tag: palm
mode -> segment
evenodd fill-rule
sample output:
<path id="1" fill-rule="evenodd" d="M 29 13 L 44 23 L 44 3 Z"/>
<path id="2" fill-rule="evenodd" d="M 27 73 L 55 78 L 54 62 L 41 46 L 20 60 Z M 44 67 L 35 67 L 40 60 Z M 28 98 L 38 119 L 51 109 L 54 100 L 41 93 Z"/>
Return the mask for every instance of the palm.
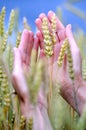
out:
<path id="1" fill-rule="evenodd" d="M 34 37 L 33 33 L 30 31 L 24 30 L 23 34 L 22 35 L 21 41 L 18 49 L 19 49 L 20 53 L 21 53 L 22 65 L 26 67 L 27 69 L 29 66 L 30 62 L 30 58 L 33 45 Z"/>
<path id="2" fill-rule="evenodd" d="M 57 76 L 56 75 L 57 71 L 56 73 L 57 67 L 57 61 L 59 54 L 61 46 L 63 42 L 66 37 L 65 33 L 65 29 L 63 25 L 56 16 L 56 44 L 54 46 L 53 51 L 54 51 L 53 55 L 49 58 L 48 59 L 50 64 L 49 65 L 49 66 L 53 66 L 53 71 L 54 75 L 53 73 L 53 78 Z M 37 20 L 36 18 L 36 24 L 38 29 L 37 36 L 40 40 L 40 46 L 41 50 L 44 50 L 44 42 L 43 38 L 45 37 L 43 37 L 42 24 L 43 18 L 46 17 L 48 22 L 50 32 L 51 30 L 51 20 L 53 16 L 54 15 L 56 14 L 51 11 L 48 13 L 48 16 L 44 15 L 46 14 L 41 14 Z"/>

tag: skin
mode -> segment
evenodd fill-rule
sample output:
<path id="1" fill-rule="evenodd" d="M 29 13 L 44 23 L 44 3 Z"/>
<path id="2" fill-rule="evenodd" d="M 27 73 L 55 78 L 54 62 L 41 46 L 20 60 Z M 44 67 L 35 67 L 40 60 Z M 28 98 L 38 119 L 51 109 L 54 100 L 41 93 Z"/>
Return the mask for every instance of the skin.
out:
<path id="1" fill-rule="evenodd" d="M 52 76 L 54 83 L 58 79 L 61 85 L 61 94 L 64 99 L 77 111 L 79 115 L 81 115 L 84 109 L 86 101 L 86 93 L 85 95 L 86 89 L 86 82 L 83 80 L 82 75 L 82 60 L 79 48 L 78 47 L 75 40 L 71 29 L 71 25 L 70 24 L 65 27 L 63 25 L 60 20 L 56 16 L 56 24 L 57 24 L 56 28 L 56 32 L 57 42 L 55 46 L 54 44 L 54 53 L 50 59 L 47 59 L 51 61 L 49 65 L 52 66 L 53 66 L 53 76 Z M 67 56 L 65 55 L 62 67 L 60 68 L 57 67 L 57 65 L 58 55 L 62 44 L 65 39 L 66 38 L 67 38 L 69 42 L 71 52 L 72 56 L 73 64 L 74 74 L 75 78 L 73 83 L 71 79 L 70 78 L 67 69 Z M 46 17 L 49 23 L 49 28 L 51 32 L 51 19 L 52 17 L 55 13 L 51 11 L 49 11 L 47 17 L 45 14 L 41 13 L 38 19 L 36 19 L 36 24 L 38 28 L 37 37 L 39 37 L 40 41 L 40 47 L 43 53 L 44 46 L 43 39 L 42 24 L 42 20 L 45 16 Z"/>
<path id="2" fill-rule="evenodd" d="M 32 50 L 36 50 L 36 56 L 38 52 L 39 39 L 36 37 L 34 37 L 33 33 L 31 31 L 25 30 L 24 29 L 22 36 L 20 44 L 18 48 L 14 48 L 14 64 L 12 76 L 13 84 L 15 90 L 19 98 L 20 105 L 22 116 L 23 114 L 28 122 L 29 118 L 33 118 L 33 130 L 53 130 L 52 126 L 51 125 L 48 117 L 47 108 L 47 102 L 43 87 L 43 83 L 40 87 L 38 98 L 38 101 L 36 106 L 35 106 L 30 102 L 28 86 L 27 83 L 25 79 L 24 72 L 25 71 L 29 73 L 30 66 L 30 62 L 31 54 Z"/>
<path id="3" fill-rule="evenodd" d="M 30 31 L 24 30 L 22 36 L 20 44 L 18 48 L 14 48 L 14 64 L 12 77 L 13 83 L 14 88 L 19 98 L 20 104 L 21 112 L 26 118 L 27 121 L 31 116 L 33 119 L 33 130 L 51 130 L 53 129 L 50 123 L 47 111 L 47 101 L 45 93 L 43 87 L 44 89 L 44 87 L 43 83 L 40 87 L 39 93 L 38 96 L 38 102 L 35 108 L 31 102 L 30 103 L 29 92 L 26 80 L 25 81 L 24 71 L 27 71 L 29 74 L 30 65 L 30 63 L 31 53 L 34 48 L 36 52 L 36 55 L 38 55 L 38 47 L 40 47 L 40 58 L 46 57 L 45 58 L 47 59 L 49 72 L 52 66 L 52 74 L 53 82 L 56 82 L 57 80 L 58 79 L 61 85 L 61 94 L 64 99 L 81 115 L 85 105 L 86 99 L 85 93 L 86 87 L 86 82 L 83 81 L 82 77 L 81 68 L 81 64 L 82 60 L 81 59 L 81 55 L 74 38 L 71 29 L 71 25 L 67 25 L 65 28 L 58 18 L 56 18 L 56 38 L 57 42 L 56 43 L 54 46 L 54 54 L 49 59 L 44 53 L 44 44 L 43 39 L 42 24 L 42 20 L 45 16 L 47 19 L 49 24 L 49 28 L 51 32 L 51 19 L 54 13 L 55 12 L 49 11 L 47 16 L 44 14 L 43 13 L 39 15 L 35 22 L 38 29 L 37 33 L 36 31 L 36 35 L 34 38 L 34 34 Z M 67 71 L 67 56 L 65 55 L 62 67 L 58 69 L 57 64 L 57 62 L 61 46 L 66 37 L 68 39 L 71 51 L 73 61 L 73 65 L 75 78 L 74 83 L 71 80 Z M 76 102 L 75 101 L 74 92 L 75 90 L 76 94 Z M 40 124 L 39 126 L 39 122 L 40 120 Z"/>

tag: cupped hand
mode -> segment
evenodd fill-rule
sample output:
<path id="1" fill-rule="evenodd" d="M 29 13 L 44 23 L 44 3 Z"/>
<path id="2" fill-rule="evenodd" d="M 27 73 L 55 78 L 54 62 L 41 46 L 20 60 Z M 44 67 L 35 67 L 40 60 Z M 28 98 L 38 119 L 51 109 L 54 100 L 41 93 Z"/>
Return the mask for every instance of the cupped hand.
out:
<path id="1" fill-rule="evenodd" d="M 27 71 L 28 74 L 29 70 L 30 60 L 32 48 L 33 46 L 34 36 L 32 32 L 27 30 L 24 30 L 22 34 L 21 40 L 20 44 L 18 48 L 14 48 L 14 64 L 13 68 L 12 77 L 13 85 L 15 90 L 18 95 L 20 101 L 21 109 L 22 113 L 25 115 L 24 113 L 26 112 L 27 114 L 28 108 L 29 104 L 30 106 L 29 96 L 29 92 L 26 81 L 24 74 L 24 71 Z M 26 109 L 27 107 L 27 110 L 24 110 L 24 108 Z M 25 104 L 25 108 L 24 106 Z"/>
<path id="2" fill-rule="evenodd" d="M 51 56 L 50 61 L 51 59 L 51 63 L 53 66 L 53 76 L 52 76 L 55 81 L 59 81 L 59 82 L 61 86 L 61 94 L 66 101 L 75 109 L 76 109 L 76 105 L 74 97 L 74 96 L 75 91 L 77 95 L 78 89 L 78 87 L 80 91 L 81 87 L 81 86 L 85 86 L 85 83 L 83 82 L 82 75 L 82 60 L 81 56 L 80 51 L 75 40 L 71 29 L 71 25 L 70 24 L 65 27 L 63 25 L 60 20 L 59 20 L 57 16 L 56 17 L 56 44 L 54 46 L 53 50 L 54 54 Z M 57 64 L 57 62 L 61 46 L 62 45 L 64 40 L 66 39 L 64 38 L 67 38 L 69 43 L 72 59 L 73 64 L 74 76 L 75 78 L 73 83 L 69 76 L 67 65 L 67 55 L 64 56 L 64 58 L 63 62 L 62 67 L 58 69 Z M 38 29 L 37 36 L 39 37 L 40 41 L 40 47 L 43 53 L 44 48 L 44 44 L 42 26 L 42 21 L 44 17 L 46 17 L 48 22 L 50 33 L 51 31 L 51 22 L 52 24 L 51 20 L 53 16 L 54 14 L 55 16 L 55 13 L 51 11 L 50 10 L 47 16 L 45 14 L 41 13 L 38 19 L 36 19 L 36 24 Z M 81 113 L 81 110 L 80 110 L 77 112 Z M 79 94 L 79 98 L 80 100 L 80 96 Z"/>
<path id="3" fill-rule="evenodd" d="M 35 38 L 33 34 L 31 31 L 25 30 L 24 30 L 22 34 L 22 36 L 20 44 L 18 48 L 14 48 L 14 63 L 12 77 L 13 85 L 16 92 L 19 98 L 21 112 L 24 117 L 25 115 L 25 117 L 27 121 L 31 118 L 33 119 L 33 130 L 51 130 L 53 129 L 49 120 L 48 114 L 47 111 L 46 100 L 43 87 L 41 85 L 40 88 L 38 96 L 38 101 L 35 107 L 30 100 L 30 93 L 28 88 L 29 88 L 27 83 L 26 80 L 25 76 L 24 71 L 29 74 L 29 69 L 33 69 L 34 68 L 30 68 L 31 53 L 35 48 L 36 53 L 36 57 L 35 61 L 37 58 L 38 52 L 39 40 L 36 36 Z"/>

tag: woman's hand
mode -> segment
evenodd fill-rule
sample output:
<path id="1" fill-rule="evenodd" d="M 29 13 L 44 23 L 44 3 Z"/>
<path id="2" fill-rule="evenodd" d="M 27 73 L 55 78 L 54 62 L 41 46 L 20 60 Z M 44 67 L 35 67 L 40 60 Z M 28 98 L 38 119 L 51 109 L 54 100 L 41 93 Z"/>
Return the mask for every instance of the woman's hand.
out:
<path id="1" fill-rule="evenodd" d="M 50 59 L 51 61 L 49 65 L 50 67 L 52 64 L 53 68 L 53 76 L 52 76 L 54 81 L 56 82 L 58 79 L 61 85 L 61 94 L 66 101 L 80 114 L 82 113 L 86 100 L 86 98 L 84 94 L 84 90 L 86 89 L 86 83 L 83 81 L 82 76 L 82 61 L 80 51 L 77 45 L 71 30 L 71 26 L 70 24 L 65 27 L 63 25 L 58 18 L 57 16 L 56 19 L 56 43 L 53 50 L 54 54 L 52 55 Z M 73 83 L 71 79 L 70 79 L 67 67 L 67 57 L 65 54 L 63 62 L 62 67 L 58 69 L 57 64 L 57 62 L 61 46 L 66 37 L 68 39 L 71 52 L 73 63 L 74 76 L 75 78 Z M 37 20 L 36 18 L 36 24 L 38 28 L 37 36 L 39 37 L 40 41 L 40 46 L 42 53 L 44 49 L 43 33 L 42 28 L 42 21 L 45 16 L 47 18 L 50 31 L 51 31 L 51 20 L 53 16 L 55 13 L 51 11 L 50 10 L 47 16 L 45 14 L 41 14 Z M 75 93 L 76 95 L 76 100 L 75 97 Z"/>
<path id="2" fill-rule="evenodd" d="M 60 76 L 64 75 L 62 76 L 67 78 L 62 78 L 64 79 L 63 80 L 62 82 L 61 78 L 59 78 L 62 87 L 61 88 L 61 93 L 62 95 L 68 102 L 78 113 L 79 114 L 81 115 L 85 106 L 86 100 L 85 91 L 86 93 L 86 82 L 83 80 L 82 75 L 82 60 L 81 56 L 80 51 L 75 40 L 71 29 L 71 25 L 67 25 L 66 28 L 66 36 L 69 42 L 71 52 L 73 63 L 74 77 L 74 81 L 72 82 L 68 77 L 67 79 L 68 72 L 67 71 L 67 58 L 64 59 L 64 62 L 62 67 L 60 71 L 60 72 L 62 75 Z"/>
<path id="3" fill-rule="evenodd" d="M 16 92 L 19 98 L 20 106 L 22 115 L 25 116 L 25 117 L 27 121 L 31 118 L 33 119 L 33 130 L 52 130 L 52 127 L 49 120 L 47 112 L 47 102 L 44 91 L 43 86 L 40 86 L 40 88 L 38 96 L 38 101 L 35 107 L 30 100 L 30 93 L 28 88 L 29 88 L 25 78 L 24 71 L 29 74 L 29 69 L 33 69 L 34 68 L 30 68 L 30 65 L 31 53 L 34 48 L 36 52 L 36 57 L 38 53 L 38 51 L 39 41 L 37 37 L 34 37 L 33 33 L 31 31 L 25 30 L 24 29 L 22 36 L 20 44 L 18 48 L 14 48 L 14 64 L 12 76 L 13 85 Z M 37 57 L 36 58 L 37 60 Z"/>
<path id="4" fill-rule="evenodd" d="M 22 35 L 21 42 L 18 48 L 14 48 L 14 63 L 12 77 L 13 85 L 15 90 L 18 95 L 21 107 L 20 106 L 22 114 L 27 115 L 29 108 L 30 104 L 29 97 L 29 92 L 26 81 L 24 74 L 24 71 L 28 71 L 26 72 L 29 73 L 29 69 L 30 61 L 31 53 L 33 45 L 34 37 L 33 33 L 30 31 L 24 30 Z"/>
<path id="5" fill-rule="evenodd" d="M 39 17 L 40 18 L 36 19 L 35 23 L 36 21 L 36 25 L 38 29 L 38 30 L 36 34 L 40 41 L 40 53 L 43 53 L 41 54 L 43 57 L 43 54 L 46 55 L 44 51 L 44 46 L 45 42 L 44 44 L 44 39 L 42 27 L 42 22 L 44 18 L 47 18 L 48 23 L 49 27 L 49 31 L 50 31 L 52 35 L 51 27 L 52 29 L 52 25 L 50 24 L 52 24 L 51 20 L 53 16 L 56 16 L 56 33 L 55 31 L 56 39 L 56 44 L 53 45 L 53 55 L 51 57 L 47 58 L 49 65 L 47 66 L 51 66 L 49 67 L 53 66 L 53 71 L 52 69 L 53 75 L 53 77 L 52 75 L 54 82 L 57 80 L 57 75 L 58 71 L 57 62 L 59 54 L 61 48 L 61 44 L 62 46 L 64 39 L 65 41 L 66 35 L 66 30 L 62 23 L 61 22 L 55 14 L 54 12 L 50 11 L 49 11 L 47 16 L 44 14 L 43 13 L 39 15 Z"/>

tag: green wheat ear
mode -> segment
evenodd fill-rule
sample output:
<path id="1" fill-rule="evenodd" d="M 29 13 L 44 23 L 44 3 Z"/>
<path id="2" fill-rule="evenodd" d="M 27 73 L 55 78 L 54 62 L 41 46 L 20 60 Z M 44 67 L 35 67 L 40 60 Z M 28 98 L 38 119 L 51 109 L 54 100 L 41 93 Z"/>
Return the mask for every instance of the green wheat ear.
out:
<path id="1" fill-rule="evenodd" d="M 2 22 L 1 17 L 1 13 L 0 16 L 0 37 L 2 32 L 1 31 L 1 20 Z"/>
<path id="2" fill-rule="evenodd" d="M 84 80 L 86 80 L 86 60 L 84 60 L 86 59 L 82 60 L 82 75 Z"/>
<path id="3" fill-rule="evenodd" d="M 0 63 L 0 85 L 1 85 L 2 79 L 3 78 L 3 69 L 2 69 L 2 64 Z M 1 62 L 1 61 L 0 61 Z"/>
<path id="4" fill-rule="evenodd" d="M 8 44 L 6 50 L 5 54 L 6 52 L 6 60 L 8 67 L 9 71 L 12 72 L 13 68 L 13 61 L 14 59 L 13 48 L 11 44 Z"/>
<path id="5" fill-rule="evenodd" d="M 74 75 L 73 64 L 72 57 L 69 45 L 67 51 L 68 64 L 68 68 L 69 74 L 71 79 L 74 80 Z"/>
<path id="6" fill-rule="evenodd" d="M 10 14 L 9 25 L 8 30 L 8 34 L 11 35 L 14 27 L 15 19 L 15 11 L 13 9 Z"/>
<path id="7" fill-rule="evenodd" d="M 56 15 L 54 14 L 51 19 L 51 24 L 52 34 L 51 32 L 52 40 L 53 44 L 56 44 L 56 40 L 57 42 L 56 37 Z"/>
<path id="8" fill-rule="evenodd" d="M 60 68 L 62 65 L 62 61 L 63 63 L 64 56 L 69 44 L 68 43 L 67 39 L 65 39 L 61 47 L 61 48 L 58 59 L 57 63 Z"/>
<path id="9" fill-rule="evenodd" d="M 27 121 L 27 126 L 28 130 L 32 130 L 33 128 L 33 118 L 29 118 L 28 123 Z"/>
<path id="10" fill-rule="evenodd" d="M 15 120 L 15 115 L 14 111 L 12 111 L 11 120 L 10 121 L 13 127 Z"/>
<path id="11" fill-rule="evenodd" d="M 3 79 L 3 69 L 2 69 L 2 64 L 0 63 L 0 107 L 2 106 L 2 101 L 3 101 L 2 90 L 1 90 L 1 83 L 2 83 L 2 79 Z M 0 61 L 1 62 L 1 61 Z"/>
<path id="12" fill-rule="evenodd" d="M 35 75 L 34 79 L 33 86 L 31 90 L 32 94 L 32 101 L 35 105 L 37 103 L 37 99 L 40 86 L 42 79 L 42 74 L 43 64 L 41 60 L 39 60 L 36 67 L 36 71 L 34 77 Z"/>
<path id="13" fill-rule="evenodd" d="M 31 68 L 29 72 L 29 76 L 27 73 L 27 71 L 25 74 L 28 85 L 28 87 L 30 94 L 30 99 L 34 106 L 35 104 L 36 106 L 38 94 L 40 86 L 42 79 L 42 71 L 43 63 L 40 59 L 36 64 L 35 58 L 36 60 L 36 51 L 34 50 L 33 49 L 31 57 L 31 61 L 30 68 Z"/>
<path id="14" fill-rule="evenodd" d="M 74 73 L 73 66 L 72 57 L 69 45 L 68 39 L 65 39 L 61 48 L 58 59 L 57 63 L 60 68 L 62 65 L 62 64 L 64 57 L 66 51 L 67 51 L 68 65 L 68 69 L 70 76 L 71 79 L 74 80 Z"/>
<path id="15" fill-rule="evenodd" d="M 24 116 L 22 114 L 20 117 L 20 130 L 24 130 L 26 126 L 26 120 Z"/>
<path id="16" fill-rule="evenodd" d="M 31 30 L 31 28 L 27 21 L 27 18 L 25 16 L 23 19 L 23 23 L 24 29 Z"/>
<path id="17" fill-rule="evenodd" d="M 48 24 L 47 18 L 44 17 L 42 21 L 42 28 L 44 40 L 44 50 L 46 55 L 51 56 L 53 55 L 53 51 L 52 38 L 51 38 L 49 29 Z"/>
<path id="18" fill-rule="evenodd" d="M 7 8 L 3 7 L 0 15 L 0 35 L 3 36 L 4 34 L 4 25 L 5 27 L 4 23 L 6 11 L 6 9 Z"/>
<path id="19" fill-rule="evenodd" d="M 2 52 L 4 52 L 5 51 L 8 39 L 8 32 L 4 33 L 2 40 Z"/>
<path id="20" fill-rule="evenodd" d="M 18 32 L 17 36 L 16 45 L 17 49 L 19 45 L 20 44 L 21 36 L 22 33 L 20 32 Z"/>
<path id="21" fill-rule="evenodd" d="M 60 94 L 60 89 L 61 87 L 59 82 L 56 82 L 56 83 L 53 88 L 53 93 L 54 97 L 58 99 L 58 98 Z"/>
<path id="22" fill-rule="evenodd" d="M 10 97 L 10 93 L 9 82 L 7 73 L 3 70 L 2 78 L 3 76 L 2 80 L 1 85 L 1 91 L 3 99 L 2 104 L 3 102 L 3 109 L 6 115 L 8 111 L 9 110 L 11 101 Z M 3 69 L 4 69 L 4 68 L 3 67 Z"/>

